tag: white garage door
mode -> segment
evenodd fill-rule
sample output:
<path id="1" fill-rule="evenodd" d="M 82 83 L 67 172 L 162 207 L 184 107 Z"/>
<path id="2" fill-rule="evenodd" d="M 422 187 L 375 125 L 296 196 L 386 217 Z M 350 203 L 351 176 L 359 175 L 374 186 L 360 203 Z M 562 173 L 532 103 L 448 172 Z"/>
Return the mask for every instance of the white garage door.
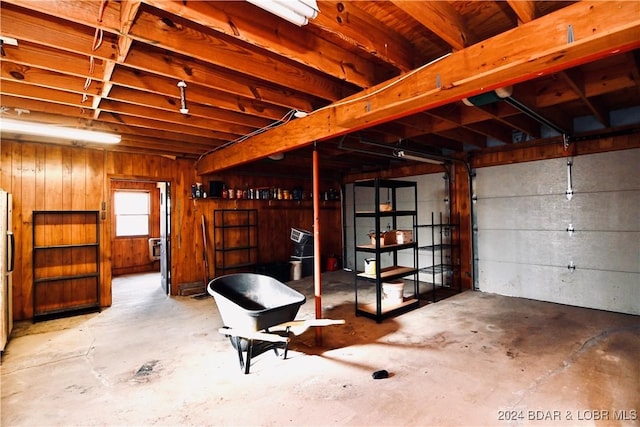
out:
<path id="1" fill-rule="evenodd" d="M 475 193 L 477 200 L 474 204 L 477 230 L 477 270 L 476 285 L 481 291 L 625 313 L 640 314 L 640 173 L 640 148 L 607 153 L 483 168 L 476 170 Z M 565 194 L 568 188 L 567 160 L 572 160 L 571 180 L 574 193 L 570 201 Z M 569 228 L 576 230 L 570 234 Z"/>

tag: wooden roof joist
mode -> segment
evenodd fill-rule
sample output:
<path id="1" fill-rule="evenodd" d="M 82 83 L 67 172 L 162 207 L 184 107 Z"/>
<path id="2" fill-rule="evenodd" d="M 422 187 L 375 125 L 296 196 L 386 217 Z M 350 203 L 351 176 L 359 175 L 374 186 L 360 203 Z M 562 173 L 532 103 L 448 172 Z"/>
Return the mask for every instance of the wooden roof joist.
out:
<path id="1" fill-rule="evenodd" d="M 206 156 L 198 162 L 197 170 L 200 175 L 215 172 L 266 157 L 277 152 L 293 150 L 309 144 L 390 121 L 505 86 L 527 81 L 546 74 L 558 72 L 592 61 L 640 47 L 640 2 L 611 2 L 583 1 L 566 7 L 484 41 L 455 52 L 437 62 L 381 84 L 313 112 L 304 118 L 297 119 Z"/>

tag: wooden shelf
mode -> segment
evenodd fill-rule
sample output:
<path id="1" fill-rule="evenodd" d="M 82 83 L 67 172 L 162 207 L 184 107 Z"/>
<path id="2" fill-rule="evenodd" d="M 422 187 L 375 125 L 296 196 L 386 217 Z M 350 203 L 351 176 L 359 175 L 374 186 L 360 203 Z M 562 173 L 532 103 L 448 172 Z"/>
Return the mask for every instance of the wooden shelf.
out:
<path id="1" fill-rule="evenodd" d="M 386 267 L 388 268 L 381 269 L 380 274 L 380 280 L 387 281 L 393 280 L 402 277 L 414 274 L 418 272 L 417 268 L 398 266 Z M 375 274 L 358 273 L 357 276 L 362 278 L 367 279 L 374 281 L 377 280 L 377 275 Z"/>
<path id="2" fill-rule="evenodd" d="M 401 244 L 397 244 L 381 245 L 378 250 L 375 244 L 358 245 L 357 250 L 361 251 L 370 252 L 374 252 L 381 251 L 379 252 L 393 251 L 405 249 L 413 249 L 416 245 L 415 241 L 409 243 Z"/>
<path id="3" fill-rule="evenodd" d="M 42 250 L 61 249 L 80 248 L 91 247 L 95 247 L 99 246 L 99 243 L 86 243 L 82 244 L 63 244 L 59 245 L 41 246 L 36 246 L 32 249 L 37 250 Z"/>
<path id="4" fill-rule="evenodd" d="M 32 255 L 33 301 L 33 316 L 34 320 L 100 309 L 100 211 L 33 211 L 32 239 L 33 247 Z"/>
<path id="5" fill-rule="evenodd" d="M 40 284 L 50 282 L 70 280 L 78 280 L 88 278 L 99 278 L 99 272 L 92 272 L 94 273 L 81 274 L 71 275 L 53 276 L 44 278 L 40 278 L 34 279 L 34 283 Z"/>

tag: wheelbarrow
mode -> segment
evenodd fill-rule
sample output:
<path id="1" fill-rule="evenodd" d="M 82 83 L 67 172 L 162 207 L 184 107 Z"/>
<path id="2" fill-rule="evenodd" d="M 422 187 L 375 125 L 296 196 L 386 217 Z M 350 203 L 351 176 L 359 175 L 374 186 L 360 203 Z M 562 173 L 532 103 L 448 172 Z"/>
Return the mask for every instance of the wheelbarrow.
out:
<path id="1" fill-rule="evenodd" d="M 237 351 L 241 370 L 248 375 L 252 357 L 272 349 L 280 357 L 279 350 L 283 350 L 282 358 L 286 359 L 291 332 L 298 336 L 312 326 L 326 326 L 336 324 L 345 324 L 344 320 L 320 319 L 294 320 L 300 308 L 306 301 L 305 296 L 270 276 L 251 273 L 237 273 L 218 277 L 210 281 L 206 291 L 214 298 L 224 325 L 217 331 L 230 339 L 232 345 Z M 246 352 L 246 361 L 242 354 Z"/>

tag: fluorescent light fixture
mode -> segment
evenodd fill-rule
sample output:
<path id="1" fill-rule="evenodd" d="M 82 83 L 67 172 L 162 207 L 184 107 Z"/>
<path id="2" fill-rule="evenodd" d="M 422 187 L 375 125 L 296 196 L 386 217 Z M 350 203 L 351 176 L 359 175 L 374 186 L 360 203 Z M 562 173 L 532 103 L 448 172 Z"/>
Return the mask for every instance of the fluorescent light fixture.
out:
<path id="1" fill-rule="evenodd" d="M 394 151 L 394 156 L 395 156 L 402 159 L 418 161 L 419 162 L 434 164 L 442 165 L 444 162 L 439 160 L 408 154 L 405 151 L 401 150 L 397 150 L 399 151 Z"/>
<path id="2" fill-rule="evenodd" d="M 0 121 L 0 131 L 5 132 L 11 132 L 29 135 L 49 137 L 73 140 L 90 142 L 108 144 L 117 144 L 122 140 L 120 135 L 81 129 L 69 128 L 59 126 L 1 118 Z"/>
<path id="3" fill-rule="evenodd" d="M 299 26 L 307 25 L 309 19 L 313 19 L 318 15 L 319 9 L 316 0 L 246 0 L 250 3 L 258 7 L 292 23 Z"/>
<path id="4" fill-rule="evenodd" d="M 2 44 L 14 46 L 18 46 L 18 40 L 14 38 L 4 36 L 0 36 L 0 42 L 2 42 Z"/>

